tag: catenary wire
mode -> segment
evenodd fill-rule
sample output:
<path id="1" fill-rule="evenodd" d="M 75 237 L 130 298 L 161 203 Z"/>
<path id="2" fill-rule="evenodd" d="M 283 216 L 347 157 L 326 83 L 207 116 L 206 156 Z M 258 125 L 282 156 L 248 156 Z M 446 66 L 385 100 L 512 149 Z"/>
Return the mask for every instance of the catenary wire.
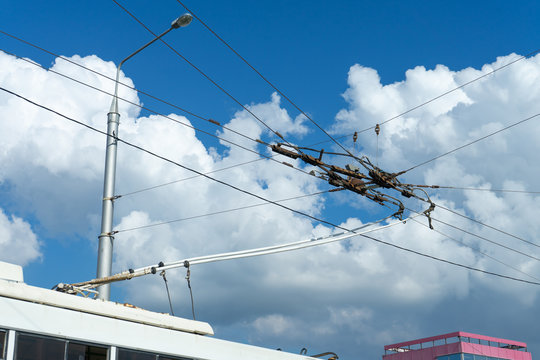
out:
<path id="1" fill-rule="evenodd" d="M 237 131 L 228 127 L 213 119 L 202 116 L 191 111 L 169 102 L 144 91 L 122 82 L 118 81 L 119 84 L 158 101 L 177 109 L 187 114 L 199 119 L 212 123 L 240 136 L 247 137 L 250 141 L 252 139 Z M 35 48 L 52 56 L 60 59 L 96 74 L 97 75 L 112 81 L 116 81 L 115 79 L 99 72 L 91 68 L 89 68 L 72 60 L 61 55 L 57 54 L 35 44 L 4 31 L 0 29 L 0 33 L 5 35 L 25 44 Z M 313 146 L 329 142 L 325 140 L 309 145 Z M 333 138 L 338 140 L 351 136 L 349 135 L 344 135 Z M 3 51 L 14 56 L 19 57 L 4 50 Z M 120 99 L 124 101 L 128 100 Z"/>
<path id="2" fill-rule="evenodd" d="M 290 208 L 282 204 L 275 202 L 226 182 L 212 177 L 201 172 L 179 163 L 133 143 L 115 136 L 115 140 L 135 149 L 139 150 L 149 155 L 184 169 L 195 173 L 210 180 L 228 187 L 245 194 L 275 205 L 284 209 L 311 219 L 331 226 L 336 227 L 333 223 L 316 217 L 304 212 Z M 65 119 L 85 127 L 108 137 L 111 136 L 105 132 L 85 123 L 70 117 L 46 106 L 35 102 L 21 95 L 7 89 L 0 87 L 1 90 L 29 103 L 37 107 L 41 108 L 57 115 Z M 336 226 L 341 229 L 347 231 L 347 229 L 339 226 Z"/>
<path id="3" fill-rule="evenodd" d="M 218 139 L 258 155 L 264 158 L 293 168 L 308 175 L 311 175 L 302 169 L 294 167 L 289 162 L 285 163 L 273 158 L 276 156 L 268 156 L 242 146 L 193 126 L 159 113 L 155 111 L 123 98 L 117 97 L 121 100 L 165 118 L 172 121 L 194 129 L 207 135 Z M 119 81 L 118 83 L 122 85 L 182 111 L 199 119 L 207 121 L 222 128 L 249 140 L 263 145 L 268 147 L 268 144 L 256 139 L 250 137 L 220 123 L 212 119 L 203 117 L 180 107 L 129 85 L 123 83 Z M 0 30 L 0 33 L 38 49 L 51 55 L 103 77 L 112 81 L 116 81 L 115 79 L 101 73 L 76 62 L 47 50 L 39 46 Z M 112 94 L 64 74 L 51 69 L 47 69 L 43 66 L 34 62 L 0 48 L 0 50 L 19 59 L 27 62 L 35 66 L 40 67 L 45 70 L 56 74 L 93 89 L 112 96 Z M 176 182 L 170 182 L 170 183 L 159 185 L 133 192 L 136 193 L 171 184 Z M 225 168 L 227 169 L 244 165 L 256 161 L 263 160 L 259 158 L 252 161 L 242 163 Z M 199 177 L 198 175 L 190 178 Z M 132 194 L 124 194 L 124 196 Z"/>
<path id="4" fill-rule="evenodd" d="M 381 222 L 389 218 L 384 218 L 374 222 L 366 224 L 356 229 L 348 230 L 349 234 L 345 235 L 342 233 L 320 238 L 300 241 L 291 243 L 277 245 L 254 249 L 204 256 L 177 261 L 162 265 L 145 267 L 133 270 L 133 269 L 104 278 L 96 279 L 70 285 L 73 287 L 83 288 L 84 292 L 101 284 L 114 282 L 155 273 L 157 271 L 170 269 L 182 266 L 189 268 L 192 265 L 220 261 L 231 260 L 249 257 L 268 255 L 288 251 L 293 251 L 304 248 L 321 245 L 346 239 L 356 236 L 362 236 L 372 240 L 395 248 L 456 266 L 483 273 L 520 282 L 536 285 L 540 285 L 540 283 L 517 278 L 483 270 L 447 260 L 413 250 L 378 239 L 366 235 L 367 233 L 380 230 L 406 222 L 406 220 L 419 216 L 418 214 L 403 220 L 394 222 L 381 227 L 359 232 L 357 231 Z"/>
<path id="5" fill-rule="evenodd" d="M 129 192 L 122 194 L 116 195 L 117 198 L 129 196 L 166 186 L 193 179 L 200 177 L 200 175 L 195 175 L 188 177 L 156 185 Z M 241 163 L 236 164 L 204 173 L 206 174 L 211 174 L 227 170 L 252 163 L 263 160 L 263 158 L 259 158 Z"/>
<path id="6" fill-rule="evenodd" d="M 272 83 L 252 65 L 242 56 L 227 42 L 212 29 L 196 14 L 191 10 L 181 1 L 177 0 L 178 3 L 191 14 L 220 41 L 228 48 L 247 65 L 269 85 L 282 96 L 301 113 L 315 125 L 335 143 L 338 145 L 350 155 L 352 154 L 345 148 L 333 137 L 321 127 L 289 98 Z M 406 114 L 426 105 L 436 100 L 462 88 L 490 75 L 513 64 L 538 53 L 540 49 L 538 49 L 516 59 L 489 72 L 471 80 L 457 87 L 435 97 L 402 113 L 395 116 L 382 122 L 378 125 L 383 125 Z M 375 125 L 359 132 L 363 132 L 375 128 Z"/>
<path id="7" fill-rule="evenodd" d="M 516 126 L 523 123 L 535 118 L 539 116 L 540 112 L 514 123 L 496 131 L 474 140 L 470 142 L 432 158 L 416 165 L 400 173 L 408 172 L 421 166 L 436 160 L 440 158 L 455 152 L 459 150 L 474 144 L 485 139 Z"/>
<path id="8" fill-rule="evenodd" d="M 154 110 L 126 99 L 117 96 L 118 99 L 162 117 L 173 122 L 177 123 L 195 130 L 237 147 L 249 152 L 256 154 L 261 157 L 292 168 L 305 174 L 312 176 L 304 170 L 296 167 L 289 163 L 284 163 L 276 159 L 272 156 L 265 155 L 229 140 L 196 127 L 192 125 L 160 113 Z M 32 61 L 18 56 L 2 49 L 0 50 L 8 54 L 35 66 L 58 75 L 102 93 L 113 96 L 113 94 L 86 83 L 74 78 L 51 69 L 47 69 L 43 66 Z M 258 143 L 268 147 L 268 145 L 262 142 L 242 134 L 242 136 L 256 143 Z"/>
<path id="9" fill-rule="evenodd" d="M 215 81 L 208 75 L 184 56 L 172 46 L 161 38 L 159 40 L 179 57 L 187 63 L 215 86 L 241 107 L 254 118 L 258 121 L 264 126 L 271 132 L 286 142 L 290 145 L 288 141 L 278 132 L 274 130 L 267 124 L 250 110 L 248 107 L 243 104 L 230 93 Z M 155 37 L 159 36 L 157 35 L 132 13 L 119 3 L 115 0 L 111 0 L 116 4 L 125 12 L 133 18 L 137 22 L 143 27 L 151 34 Z"/>
<path id="10" fill-rule="evenodd" d="M 387 220 L 393 216 L 387 216 L 387 217 L 368 223 L 356 228 L 343 232 L 323 237 L 309 239 L 264 247 L 203 256 L 196 257 L 184 260 L 174 261 L 166 265 L 164 269 L 169 269 L 177 265 L 184 264 L 186 260 L 191 264 L 200 264 L 228 260 L 267 255 L 290 251 L 293 251 L 323 245 L 330 243 L 344 240 L 361 235 L 366 233 L 383 230 L 406 222 L 407 219 L 403 220 L 399 220 L 389 224 L 376 228 L 368 228 Z M 137 272 L 146 268 L 140 268 L 133 271 Z M 359 231 L 367 228 L 369 229 L 361 232 Z M 420 215 L 412 215 L 415 217 Z"/>
<path id="11" fill-rule="evenodd" d="M 143 91 L 119 81 L 119 84 L 143 94 L 186 113 L 197 118 L 208 121 L 229 131 L 250 140 L 268 146 L 265 143 L 251 138 L 212 119 L 208 119 L 176 105 L 156 97 Z M 47 50 L 39 46 L 0 30 L 0 33 L 10 37 L 65 61 L 89 71 L 114 82 L 115 79 L 94 70 L 76 62 Z M 41 67 L 43 69 L 69 79 L 83 85 L 112 96 L 112 94 L 88 84 L 74 78 L 51 69 L 47 69 L 43 66 L 32 61 L 19 56 L 3 49 L 0 50 L 21 60 L 25 61 L 35 66 Z M 272 158 L 278 155 L 268 156 L 264 155 L 250 149 L 247 149 L 228 140 L 223 139 L 205 131 L 184 123 L 180 122 L 182 125 L 187 126 L 224 141 L 240 147 L 248 151 L 255 153 L 264 158 L 281 163 L 283 163 Z M 199 174 L 188 178 L 154 186 L 125 194 L 116 196 L 117 198 L 130 195 L 141 192 L 150 190 L 182 181 L 199 177 Z M 119 97 L 117 98 L 121 100 L 138 107 L 154 113 L 175 122 L 179 121 L 158 113 L 126 99 Z M 260 158 L 251 161 L 245 162 L 210 172 L 208 174 L 240 166 L 264 159 Z M 296 168 L 289 163 L 284 164 L 305 173 L 303 169 Z"/>
<path id="12" fill-rule="evenodd" d="M 476 252 L 492 260 L 512 269 L 531 278 L 535 280 L 540 281 L 540 279 L 534 276 L 523 271 L 516 267 L 506 263 L 484 252 L 479 249 L 474 248 L 464 242 L 446 234 L 436 229 L 430 229 L 429 226 L 413 218 L 409 218 L 414 222 L 436 232 L 441 235 L 453 241 L 461 244 L 466 247 L 467 247 Z"/>
<path id="13" fill-rule="evenodd" d="M 540 285 L 540 283 L 517 278 L 488 271 L 476 268 L 466 265 L 458 263 L 441 258 L 440 258 L 417 251 L 399 246 L 394 244 L 384 242 L 384 241 L 380 240 L 368 235 L 360 235 L 370 239 L 374 241 L 389 245 L 398 249 L 435 260 L 442 262 L 474 271 L 512 280 L 516 281 L 530 284 L 535 285 Z"/>
<path id="14" fill-rule="evenodd" d="M 459 212 L 450 209 L 439 204 L 435 203 L 436 206 L 461 217 L 469 220 L 496 231 L 506 235 L 514 238 L 530 245 L 532 245 L 540 248 L 540 245 L 517 236 L 507 232 L 494 227 L 483 222 L 481 222 L 475 219 L 459 213 Z"/>
<path id="15" fill-rule="evenodd" d="M 406 222 L 402 220 L 376 228 L 370 229 L 360 232 L 359 231 L 389 219 L 391 215 L 373 222 L 367 223 L 359 227 L 340 233 L 322 237 L 256 248 L 195 257 L 174 261 L 167 263 L 160 262 L 157 266 L 148 266 L 135 269 L 131 269 L 108 277 L 95 279 L 88 281 L 72 284 L 73 287 L 82 288 L 87 290 L 98 285 L 129 279 L 146 275 L 160 271 L 169 270 L 183 266 L 189 269 L 191 265 L 203 264 L 207 263 L 267 255 L 296 250 L 322 245 L 347 239 L 365 233 L 379 230 L 398 225 Z"/>
<path id="16" fill-rule="evenodd" d="M 482 191 L 491 192 L 495 192 L 512 193 L 535 194 L 540 194 L 540 191 L 512 190 L 514 189 L 494 189 L 486 188 L 464 187 L 447 186 L 439 185 L 429 185 L 419 184 L 421 185 L 415 184 L 403 184 L 417 187 L 435 189 L 439 189 L 462 190 Z"/>
<path id="17" fill-rule="evenodd" d="M 245 138 L 253 141 L 255 140 L 238 131 L 226 126 L 215 120 L 195 113 L 172 103 L 168 101 L 155 96 L 149 93 L 122 82 L 118 80 L 118 84 L 135 91 L 174 108 L 194 117 L 198 119 L 206 121 Z M 108 76 L 93 69 L 85 66 L 65 57 L 45 49 L 37 45 L 8 33 L 4 31 L 0 30 L 1 33 L 18 41 L 35 48 L 54 57 L 70 63 L 116 83 L 116 79 Z M 26 60 L 3 49 L 1 50 L 22 60 Z M 41 67 L 48 71 L 53 71 L 48 69 Z M 127 100 L 119 98 L 124 101 L 128 101 Z"/>
<path id="18" fill-rule="evenodd" d="M 179 0 L 176 1 L 194 17 L 221 42 L 228 48 L 238 57 L 249 67 L 262 79 L 271 87 L 291 104 L 298 111 L 306 118 L 311 122 L 320 130 L 332 141 L 341 148 L 349 154 L 349 150 L 345 148 L 342 144 L 337 141 L 337 138 L 334 137 L 325 130 L 294 102 L 271 82 L 260 72 L 241 55 L 229 44 L 213 30 L 197 15 L 191 10 L 183 3 Z"/>
<path id="19" fill-rule="evenodd" d="M 467 82 L 461 85 L 439 95 L 424 102 L 399 114 L 385 120 L 378 125 L 383 125 L 394 120 L 399 118 L 422 107 L 431 103 L 449 94 L 465 87 L 473 83 L 491 75 L 520 61 L 537 54 L 540 53 L 540 49 L 537 49 L 510 62 L 482 75 Z M 375 128 L 376 124 L 372 126 L 364 129 L 356 132 L 361 133 Z M 346 136 L 353 136 L 351 134 Z"/>
<path id="20" fill-rule="evenodd" d="M 204 120 L 221 127 L 238 135 L 246 138 L 252 141 L 257 141 L 235 130 L 225 126 L 214 120 L 194 113 L 169 102 L 154 96 L 148 93 L 126 84 L 119 81 L 119 84 L 124 86 L 179 110 L 199 119 Z M 37 45 L 15 36 L 4 31 L 0 30 L 1 33 L 18 41 L 33 47 L 58 58 L 115 82 L 115 79 L 110 77 L 67 58 L 45 49 Z M 540 192 L 532 191 L 511 190 L 499 189 L 488 189 L 464 187 L 417 185 L 418 186 L 445 189 L 470 190 L 501 192 L 512 192 L 519 193 L 540 194 Z M 540 51 L 537 50 L 521 58 L 494 70 L 488 75 L 524 58 L 528 57 Z M 6 53 L 37 66 L 40 65 L 2 49 L 0 49 Z M 141 192 L 144 191 L 175 183 L 176 181 L 168 183 L 140 190 Z M 225 168 L 227 169 L 247 164 L 252 162 L 247 162 Z M 141 106 L 124 99 L 120 99 L 136 106 Z M 342 139 L 351 135 L 343 135 L 335 139 Z M 327 141 L 321 141 L 310 146 L 329 142 Z M 60 75 L 69 78 L 74 81 L 81 82 L 65 75 L 59 74 Z M 201 19 L 197 19 L 205 26 L 207 26 Z M 52 70 L 46 69 L 42 66 L 44 70 L 58 73 Z M 484 76 L 473 80 L 472 82 L 478 80 Z M 257 159 L 252 161 L 258 161 L 263 159 Z M 404 113 L 395 117 L 396 118 L 406 113 Z M 100 88 L 95 90 L 103 91 Z M 123 194 L 126 196 L 132 193 Z M 180 181 L 187 180 L 182 178 Z M 194 127 L 195 130 L 200 130 Z M 199 176 L 189 177 L 194 178 Z M 138 193 L 138 190 L 133 193 Z M 441 98 L 444 94 L 439 96 Z M 325 154 L 331 154 L 327 152 Z M 386 121 L 392 120 L 393 118 Z"/>
<path id="21" fill-rule="evenodd" d="M 115 230 L 114 233 L 120 233 L 143 229 L 153 227 L 179 222 L 221 214 L 242 210 L 261 206 L 268 205 L 268 201 L 263 203 L 253 204 L 240 207 L 232 208 L 209 213 L 198 215 L 177 219 L 135 227 Z M 335 191 L 337 189 L 332 189 L 309 194 L 308 194 L 277 200 L 272 200 L 278 203 L 288 201 L 309 197 L 315 196 Z"/>
<path id="22" fill-rule="evenodd" d="M 506 64 L 494 69 L 489 72 L 471 80 L 459 86 L 441 94 L 409 109 L 392 117 L 385 120 L 378 125 L 382 125 L 399 118 L 403 116 L 435 101 L 451 93 L 467 86 L 475 82 L 493 74 L 520 61 L 540 53 L 540 49 L 537 49 Z M 376 125 L 374 125 L 354 132 L 358 134 L 365 132 L 369 130 L 375 129 Z M 339 139 L 353 136 L 355 133 L 352 133 L 335 138 Z M 318 143 L 317 145 L 329 142 L 331 140 L 325 140 Z"/>
<path id="23" fill-rule="evenodd" d="M 487 238 L 464 229 L 433 217 L 434 216 L 430 216 L 431 220 L 445 225 L 454 229 L 475 237 L 488 242 L 495 245 L 510 251 L 535 260 L 540 261 L 540 258 L 534 256 L 523 252 L 513 248 Z M 410 211 L 419 214 L 420 212 L 414 210 L 407 207 L 404 208 Z"/>
<path id="24" fill-rule="evenodd" d="M 277 206 L 298 214 L 347 232 L 351 232 L 351 230 L 328 221 L 288 207 L 264 198 L 248 191 L 201 173 L 197 171 L 151 151 L 122 139 L 115 137 L 115 140 L 146 153 L 152 156 L 190 171 L 200 174 L 208 179 L 229 187 L 238 191 L 252 196 L 259 199 L 273 204 Z M 529 281 L 479 269 L 469 266 L 453 262 L 445 259 L 439 258 L 410 249 L 375 238 L 364 234 L 360 235 L 364 237 L 376 242 L 425 257 L 457 266 L 503 278 L 535 285 L 540 285 L 540 283 Z M 67 116 L 46 106 L 37 103 L 21 95 L 0 86 L 1 90 L 42 109 L 46 110 L 59 116 L 91 130 L 106 136 L 112 136 L 105 132 L 91 126 L 80 121 Z"/>
<path id="25" fill-rule="evenodd" d="M 150 97 L 163 103 L 173 107 L 197 118 L 208 121 L 214 124 L 254 142 L 261 143 L 266 146 L 268 145 L 253 139 L 212 119 L 206 118 L 155 96 L 119 81 L 118 83 L 128 88 Z M 117 81 L 110 77 L 95 70 L 78 63 L 70 59 L 45 49 L 37 45 L 8 33 L 4 31 L 0 30 L 1 33 L 18 41 L 33 47 L 50 55 L 65 61 L 112 81 Z M 250 149 L 245 148 L 228 140 L 223 139 L 215 135 L 159 113 L 123 98 L 117 97 L 121 100 L 138 107 L 146 110 L 175 122 L 178 122 L 183 125 L 187 126 L 211 136 L 240 147 L 246 150 L 254 153 L 264 158 L 281 163 L 283 163 L 272 158 L 278 155 L 268 156 L 264 155 Z M 80 84 L 101 92 L 112 96 L 112 94 L 69 76 L 45 67 L 30 60 L 19 56 L 4 49 L 0 49 L 2 51 L 21 60 L 25 61 L 33 65 L 71 80 Z M 182 181 L 199 177 L 199 174 L 188 178 L 153 186 L 128 193 L 115 196 L 118 198 L 176 183 Z M 262 160 L 260 157 L 254 160 L 234 165 L 207 173 L 208 174 L 240 166 Z M 303 169 L 296 168 L 289 163 L 285 163 L 287 165 L 307 174 Z"/>
<path id="26" fill-rule="evenodd" d="M 260 155 L 259 153 L 236 144 L 229 140 L 225 139 L 201 129 L 195 127 L 191 125 L 160 113 L 156 111 L 131 101 L 121 97 L 117 97 L 118 99 L 123 101 L 131 105 L 135 106 L 172 121 L 201 132 L 207 135 L 228 143 L 232 145 L 238 146 L 248 151 L 253 152 Z M 50 72 L 60 76 L 66 78 L 79 84 L 100 92 L 110 96 L 114 96 L 114 94 L 101 89 L 77 79 L 54 70 L 45 68 L 43 65 L 34 62 L 28 59 L 19 56 L 0 48 L 0 51 L 15 57 L 18 59 L 26 62 L 37 67 L 39 67 L 48 72 Z M 259 143 L 256 139 L 251 138 L 243 134 L 239 134 L 242 136 L 254 142 Z M 137 89 L 133 88 L 135 91 L 139 91 Z"/>

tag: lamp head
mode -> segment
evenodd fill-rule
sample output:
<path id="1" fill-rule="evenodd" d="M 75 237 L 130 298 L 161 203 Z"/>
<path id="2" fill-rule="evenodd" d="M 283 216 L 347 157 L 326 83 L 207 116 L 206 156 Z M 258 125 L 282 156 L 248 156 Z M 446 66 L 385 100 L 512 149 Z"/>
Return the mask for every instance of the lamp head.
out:
<path id="1" fill-rule="evenodd" d="M 171 23 L 171 27 L 175 29 L 180 27 L 184 27 L 190 24 L 192 20 L 192 15 L 188 13 L 186 13 L 179 17 Z"/>

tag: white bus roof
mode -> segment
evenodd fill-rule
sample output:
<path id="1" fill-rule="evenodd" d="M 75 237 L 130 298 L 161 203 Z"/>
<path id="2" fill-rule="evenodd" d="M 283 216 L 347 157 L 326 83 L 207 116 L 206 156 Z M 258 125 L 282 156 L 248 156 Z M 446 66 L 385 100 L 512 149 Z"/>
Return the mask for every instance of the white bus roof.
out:
<path id="1" fill-rule="evenodd" d="M 36 287 L 28 285 L 22 282 L 23 277 L 21 266 L 0 262 L 0 296 L 35 303 L 87 313 L 159 327 L 186 332 L 205 335 L 214 335 L 212 327 L 208 323 L 181 318 L 162 313 L 158 313 L 138 308 L 128 304 L 123 304 L 107 301 L 91 299 Z"/>

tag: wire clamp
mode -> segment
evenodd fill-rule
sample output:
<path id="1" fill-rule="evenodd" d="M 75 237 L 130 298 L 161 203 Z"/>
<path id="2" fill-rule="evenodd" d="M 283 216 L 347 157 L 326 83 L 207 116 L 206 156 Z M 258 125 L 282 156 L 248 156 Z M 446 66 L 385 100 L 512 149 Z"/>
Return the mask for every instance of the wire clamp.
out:
<path id="1" fill-rule="evenodd" d="M 430 207 L 422 213 L 428 218 L 429 228 L 433 230 L 434 228 L 432 225 L 431 212 L 434 211 L 435 207 L 435 205 L 434 203 L 430 201 Z"/>

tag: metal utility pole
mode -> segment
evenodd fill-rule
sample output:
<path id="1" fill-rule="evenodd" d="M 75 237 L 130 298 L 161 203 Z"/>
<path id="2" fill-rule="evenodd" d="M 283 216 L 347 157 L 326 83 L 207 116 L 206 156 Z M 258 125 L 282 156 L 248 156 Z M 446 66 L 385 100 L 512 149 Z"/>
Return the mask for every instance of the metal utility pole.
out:
<path id="1" fill-rule="evenodd" d="M 118 89 L 119 75 L 121 67 L 125 62 L 144 49 L 174 29 L 187 26 L 192 20 L 191 14 L 184 14 L 172 22 L 170 28 L 128 56 L 120 62 L 117 68 L 114 95 L 107 118 L 108 123 L 107 128 L 105 167 L 103 195 L 102 210 L 101 232 L 99 236 L 99 243 L 97 269 L 97 278 L 111 276 L 112 266 L 113 243 L 114 239 L 112 235 L 113 217 L 115 194 L 114 196 L 116 167 L 118 130 L 120 115 L 118 112 Z M 110 296 L 110 285 L 106 284 L 98 288 L 98 298 L 104 300 L 109 300 Z"/>

